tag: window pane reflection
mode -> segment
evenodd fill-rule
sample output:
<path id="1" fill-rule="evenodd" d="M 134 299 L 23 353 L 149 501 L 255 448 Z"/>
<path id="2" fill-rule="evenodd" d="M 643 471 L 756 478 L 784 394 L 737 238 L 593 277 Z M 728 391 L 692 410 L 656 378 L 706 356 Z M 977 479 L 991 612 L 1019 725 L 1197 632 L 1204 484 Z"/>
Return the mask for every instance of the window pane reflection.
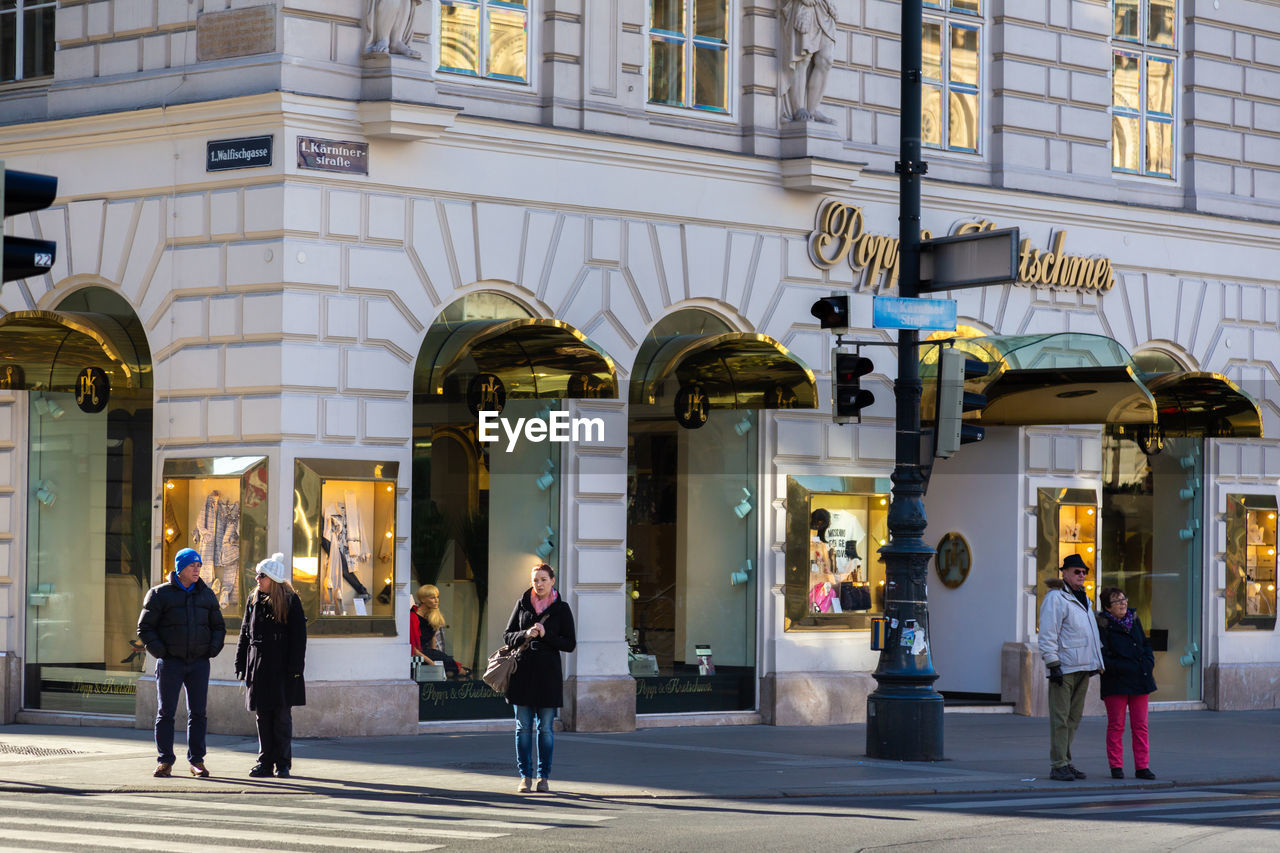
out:
<path id="1" fill-rule="evenodd" d="M 1146 124 L 1147 137 L 1146 144 L 1146 167 L 1148 173 L 1166 176 L 1172 176 L 1173 149 L 1172 122 L 1157 120 L 1148 120 Z"/>
<path id="2" fill-rule="evenodd" d="M 694 56 L 694 105 L 701 108 L 724 110 L 727 105 L 727 86 L 725 60 L 725 51 L 718 48 L 712 48 L 695 45 Z"/>
<path id="3" fill-rule="evenodd" d="M 941 27 L 939 23 L 926 21 L 923 28 L 922 49 L 922 72 L 925 79 L 938 81 L 942 80 Z"/>
<path id="4" fill-rule="evenodd" d="M 1114 115 L 1113 120 L 1112 140 L 1113 156 L 1113 169 L 1130 172 L 1137 172 L 1139 167 L 1138 157 L 1139 145 L 1139 125 L 1137 117 Z"/>
<path id="5" fill-rule="evenodd" d="M 1139 13 L 1138 0 L 1114 0 L 1114 20 L 1113 35 L 1117 38 L 1132 40 L 1138 40 L 1138 27 Z"/>
<path id="6" fill-rule="evenodd" d="M 979 83 L 978 56 L 978 32 L 974 27 L 951 26 L 950 77 L 952 82 L 977 87 Z"/>
<path id="7" fill-rule="evenodd" d="M 1113 75 L 1113 102 L 1114 106 L 1135 110 L 1140 109 L 1139 92 L 1140 76 L 1137 55 L 1118 52 L 1114 54 Z"/>
<path id="8" fill-rule="evenodd" d="M 1173 90 L 1173 66 L 1171 61 L 1161 59 L 1147 58 L 1147 90 L 1146 107 L 1148 111 L 1156 112 L 1172 116 Z"/>
<path id="9" fill-rule="evenodd" d="M 924 145 L 938 147 L 942 146 L 941 129 L 942 125 L 941 110 L 942 99 L 940 87 L 925 85 L 922 89 L 922 109 L 921 140 Z"/>
<path id="10" fill-rule="evenodd" d="M 953 0 L 951 7 L 953 11 L 977 15 L 981 13 L 980 0 Z"/>
<path id="11" fill-rule="evenodd" d="M 655 37 L 651 41 L 650 72 L 650 102 L 677 106 L 681 105 L 684 82 L 682 51 L 682 43 Z"/>
<path id="12" fill-rule="evenodd" d="M 488 74 L 521 81 L 525 80 L 527 64 L 526 54 L 527 48 L 526 15 L 520 12 L 491 9 L 489 24 L 489 51 Z"/>
<path id="13" fill-rule="evenodd" d="M 39 8 L 27 10 L 24 15 L 24 34 L 23 75 L 28 78 L 51 75 L 53 70 L 55 8 L 52 3 Z"/>
<path id="14" fill-rule="evenodd" d="M 685 16 L 683 0 L 651 0 L 651 29 L 659 29 L 674 33 L 684 33 L 684 20 Z"/>
<path id="15" fill-rule="evenodd" d="M 723 0 L 696 0 L 694 11 L 693 32 L 697 36 L 716 40 L 727 43 L 728 29 L 727 3 Z"/>
<path id="16" fill-rule="evenodd" d="M 441 6 L 441 67 L 456 71 L 460 71 L 478 76 L 480 72 L 479 61 L 480 54 L 479 39 L 479 11 L 477 7 L 455 5 Z"/>
<path id="17" fill-rule="evenodd" d="M 949 148 L 977 151 L 977 130 L 978 98 L 976 94 L 960 92 L 954 90 L 950 93 L 949 108 Z"/>
<path id="18" fill-rule="evenodd" d="M 1170 47 L 1174 46 L 1175 28 L 1175 17 L 1174 0 L 1151 0 L 1149 10 L 1148 35 L 1148 41 L 1156 45 Z"/>
<path id="19" fill-rule="evenodd" d="M 0 14 L 0 45 L 14 44 L 17 38 L 16 27 L 16 15 L 11 12 Z M 16 52 L 11 50 L 0 50 L 0 81 L 10 81 L 16 79 Z"/>

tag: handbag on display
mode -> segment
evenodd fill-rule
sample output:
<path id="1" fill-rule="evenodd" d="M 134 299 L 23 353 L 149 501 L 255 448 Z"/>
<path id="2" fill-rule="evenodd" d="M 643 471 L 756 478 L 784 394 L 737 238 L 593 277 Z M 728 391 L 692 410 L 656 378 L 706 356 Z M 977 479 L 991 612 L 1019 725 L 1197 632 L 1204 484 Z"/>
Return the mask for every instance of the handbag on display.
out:
<path id="1" fill-rule="evenodd" d="M 505 644 L 489 656 L 482 681 L 499 694 L 505 694 L 512 674 L 517 664 L 519 655 L 530 641 L 527 634 L 514 647 Z M 535 624 L 542 624 L 550 613 L 549 609 Z"/>
<path id="2" fill-rule="evenodd" d="M 844 611 L 864 611 L 871 609 L 871 598 L 869 586 L 846 581 L 840 583 L 840 602 Z"/>

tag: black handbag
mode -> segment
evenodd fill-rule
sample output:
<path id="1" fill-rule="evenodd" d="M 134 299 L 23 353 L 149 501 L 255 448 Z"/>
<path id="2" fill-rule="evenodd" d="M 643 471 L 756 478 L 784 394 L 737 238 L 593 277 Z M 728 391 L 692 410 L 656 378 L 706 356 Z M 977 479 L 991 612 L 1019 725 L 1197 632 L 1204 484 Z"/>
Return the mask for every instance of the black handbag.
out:
<path id="1" fill-rule="evenodd" d="M 842 610 L 846 612 L 853 611 L 863 611 L 871 609 L 871 598 L 868 586 L 846 581 L 840 583 L 840 592 L 839 597 Z"/>

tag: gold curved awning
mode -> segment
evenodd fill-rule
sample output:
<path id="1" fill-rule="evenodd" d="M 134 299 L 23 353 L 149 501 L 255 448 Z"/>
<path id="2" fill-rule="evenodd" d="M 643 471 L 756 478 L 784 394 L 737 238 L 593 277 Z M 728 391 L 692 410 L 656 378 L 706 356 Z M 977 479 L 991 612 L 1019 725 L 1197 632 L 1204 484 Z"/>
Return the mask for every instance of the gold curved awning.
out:
<path id="1" fill-rule="evenodd" d="M 481 374 L 493 374 L 502 381 L 507 398 L 617 398 L 617 385 L 613 360 L 578 330 L 563 322 L 549 319 L 524 318 L 501 320 L 476 320 L 433 327 L 424 343 L 419 363 L 420 381 L 415 381 L 415 392 L 435 396 L 452 396 L 465 392 L 468 378 Z"/>
<path id="2" fill-rule="evenodd" d="M 736 409 L 815 408 L 817 404 L 816 383 L 812 372 L 781 344 L 769 336 L 757 333 L 726 332 L 712 335 L 685 334 L 669 337 L 655 348 L 645 364 L 637 364 L 632 383 L 630 399 L 635 404 L 661 404 L 673 400 L 680 387 L 699 385 L 707 395 L 710 408 Z"/>
<path id="3" fill-rule="evenodd" d="M 116 317 L 80 311 L 13 311 L 0 318 L 0 386 L 13 389 L 74 392 L 77 376 L 86 367 L 98 367 L 106 373 L 113 389 L 138 389 L 151 387 L 150 355 L 143 342 L 137 343 Z"/>
<path id="4" fill-rule="evenodd" d="M 981 412 L 969 416 L 983 425 L 1044 425 L 1063 424 L 1156 425 L 1166 437 L 1261 437 L 1262 431 L 1261 412 L 1253 399 L 1220 374 L 1198 372 L 1142 373 L 1123 346 L 1107 336 L 1079 333 L 1060 333 L 1041 335 L 975 337 L 956 340 L 953 346 L 989 366 L 987 375 L 966 381 L 965 390 L 986 395 L 988 401 Z M 926 380 L 936 380 L 936 354 L 926 353 L 921 369 Z M 932 387 L 925 393 L 927 418 L 932 420 Z"/>
<path id="5" fill-rule="evenodd" d="M 1263 437 L 1262 413 L 1253 398 L 1224 376 L 1209 372 L 1185 372 L 1143 376 L 1143 381 L 1155 396 L 1161 432 L 1167 437 L 1200 436 L 1218 438 Z"/>

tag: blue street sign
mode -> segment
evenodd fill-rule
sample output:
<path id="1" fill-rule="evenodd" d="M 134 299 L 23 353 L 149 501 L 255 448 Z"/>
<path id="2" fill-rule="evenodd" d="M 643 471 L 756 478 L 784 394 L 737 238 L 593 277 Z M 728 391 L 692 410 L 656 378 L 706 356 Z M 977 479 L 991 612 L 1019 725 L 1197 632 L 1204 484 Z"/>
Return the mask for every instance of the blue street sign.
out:
<path id="1" fill-rule="evenodd" d="M 873 328 L 884 329 L 904 329 L 955 330 L 957 322 L 957 305 L 955 300 L 893 297 L 875 297 L 873 301 Z"/>

